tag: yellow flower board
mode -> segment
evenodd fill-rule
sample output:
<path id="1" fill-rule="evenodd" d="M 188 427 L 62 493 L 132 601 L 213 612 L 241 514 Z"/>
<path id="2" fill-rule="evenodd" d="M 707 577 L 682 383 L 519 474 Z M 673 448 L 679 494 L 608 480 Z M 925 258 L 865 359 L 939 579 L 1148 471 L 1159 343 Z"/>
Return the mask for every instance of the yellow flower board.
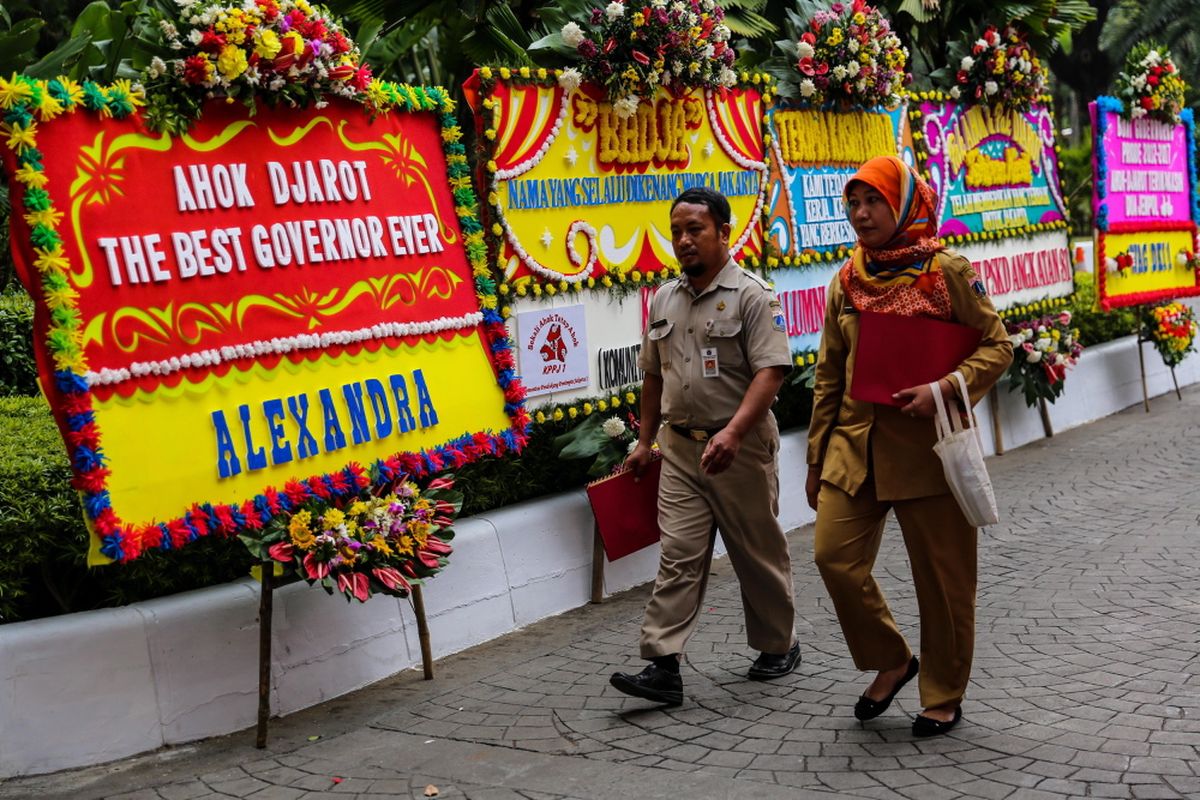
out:
<path id="1" fill-rule="evenodd" d="M 633 114 L 623 117 L 595 86 L 565 87 L 553 81 L 484 78 L 482 69 L 467 87 L 489 152 L 485 168 L 488 218 L 499 274 L 518 289 L 530 285 L 593 284 L 605 275 L 658 273 L 674 266 L 669 227 L 669 204 L 686 188 L 703 185 L 723 192 L 731 202 L 733 221 L 731 245 L 735 258 L 762 253 L 758 220 L 763 202 L 765 166 L 762 131 L 763 97 L 756 88 L 737 88 L 721 94 L 696 89 L 674 93 L 662 89 L 653 99 L 643 99 Z"/>
<path id="2" fill-rule="evenodd" d="M 84 84 L 78 106 L 49 114 L 36 97 L 73 97 L 66 84 L 19 79 L 3 83 L 5 162 L 13 189 L 18 274 L 37 302 L 36 337 L 41 382 L 63 434 L 94 540 L 93 561 L 131 560 L 147 549 L 174 549 L 205 535 L 229 536 L 259 528 L 308 501 L 348 497 L 389 476 L 419 477 L 523 446 L 527 419 L 511 350 L 488 278 L 482 231 L 451 103 L 440 90 L 405 87 L 405 108 L 371 115 L 366 108 L 342 100 L 304 111 L 212 104 L 186 135 L 154 133 L 131 104 L 111 105 L 127 91 Z"/>

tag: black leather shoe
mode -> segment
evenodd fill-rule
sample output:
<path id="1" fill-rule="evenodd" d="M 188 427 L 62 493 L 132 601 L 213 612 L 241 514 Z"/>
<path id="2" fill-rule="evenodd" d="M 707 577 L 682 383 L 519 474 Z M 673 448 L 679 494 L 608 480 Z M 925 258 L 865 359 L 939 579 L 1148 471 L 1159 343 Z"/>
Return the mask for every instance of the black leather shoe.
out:
<path id="1" fill-rule="evenodd" d="M 613 687 L 625 694 L 653 701 L 669 706 L 679 706 L 683 699 L 681 674 L 674 672 L 670 672 L 651 663 L 636 675 L 616 673 L 611 676 L 610 683 Z"/>
<path id="2" fill-rule="evenodd" d="M 962 718 L 961 706 L 955 708 L 954 717 L 948 721 L 940 721 L 921 715 L 915 717 L 912 727 L 913 736 L 921 738 L 936 736 L 949 732 Z"/>
<path id="3" fill-rule="evenodd" d="M 885 712 L 898 693 L 919 671 L 919 661 L 915 655 L 910 660 L 906 673 L 896 684 L 891 692 L 883 699 L 876 701 L 864 695 L 860 696 L 854 708 L 854 714 L 857 719 L 863 721 L 873 719 Z"/>
<path id="4" fill-rule="evenodd" d="M 748 671 L 747 676 L 750 680 L 770 680 L 784 676 L 792 672 L 801 660 L 799 644 L 797 641 L 785 654 L 761 653 Z"/>

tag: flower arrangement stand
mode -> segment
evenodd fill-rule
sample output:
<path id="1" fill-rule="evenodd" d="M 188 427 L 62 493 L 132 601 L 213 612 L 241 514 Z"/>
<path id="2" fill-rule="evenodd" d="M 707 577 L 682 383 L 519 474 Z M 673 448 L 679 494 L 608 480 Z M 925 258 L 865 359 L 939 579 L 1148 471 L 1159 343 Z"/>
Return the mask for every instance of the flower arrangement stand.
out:
<path id="1" fill-rule="evenodd" d="M 263 750 L 267 746 L 270 712 L 272 625 L 273 615 L 273 571 L 276 564 L 271 558 L 260 562 L 261 580 L 259 619 L 260 631 L 258 709 L 255 747 Z M 432 680 L 434 676 L 430 634 L 427 621 L 421 584 L 414 584 L 410 595 L 417 624 L 424 680 Z"/>
<path id="2" fill-rule="evenodd" d="M 1043 427 L 1044 433 L 1046 438 L 1051 438 L 1055 435 L 1049 413 L 1049 406 L 1045 399 L 1039 396 L 1038 403 L 1039 412 Z"/>
<path id="3" fill-rule="evenodd" d="M 599 524 L 594 521 L 593 531 L 592 573 L 591 588 L 591 603 L 596 604 L 602 603 L 603 599 L 604 569 L 605 556 L 603 543 L 600 533 Z"/>
<path id="4" fill-rule="evenodd" d="M 270 711 L 272 621 L 273 615 L 273 579 L 274 563 L 273 559 L 267 559 L 260 562 L 261 578 L 259 625 L 260 632 L 258 710 L 255 748 L 264 749 L 267 743 Z"/>
<path id="5" fill-rule="evenodd" d="M 998 391 L 995 384 L 989 390 L 987 395 L 988 399 L 990 415 L 992 423 L 995 454 L 999 456 L 1004 454 L 1005 450 L 1003 442 L 1003 438 L 1002 427 L 1000 419 L 1000 408 Z"/>
<path id="6" fill-rule="evenodd" d="M 1148 339 L 1144 334 L 1144 328 L 1139 324 L 1137 332 L 1137 347 L 1139 358 L 1139 364 L 1141 383 L 1143 394 L 1143 404 L 1145 413 L 1149 413 L 1150 411 L 1143 345 Z"/>

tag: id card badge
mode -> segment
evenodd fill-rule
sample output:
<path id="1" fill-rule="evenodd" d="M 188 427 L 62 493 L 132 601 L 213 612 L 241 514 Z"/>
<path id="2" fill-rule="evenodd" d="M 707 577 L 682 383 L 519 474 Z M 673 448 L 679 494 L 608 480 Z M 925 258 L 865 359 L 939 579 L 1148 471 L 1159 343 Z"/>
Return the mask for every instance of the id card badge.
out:
<path id="1" fill-rule="evenodd" d="M 700 351 L 702 362 L 702 376 L 705 378 L 714 378 L 719 377 L 719 367 L 718 352 L 715 346 L 701 347 Z"/>

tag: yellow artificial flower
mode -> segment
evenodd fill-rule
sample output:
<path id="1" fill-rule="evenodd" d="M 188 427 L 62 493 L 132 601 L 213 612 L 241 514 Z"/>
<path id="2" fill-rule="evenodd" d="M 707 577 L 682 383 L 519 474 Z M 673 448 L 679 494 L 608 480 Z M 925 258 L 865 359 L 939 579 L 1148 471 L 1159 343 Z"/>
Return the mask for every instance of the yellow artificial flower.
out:
<path id="1" fill-rule="evenodd" d="M 840 27 L 834 27 L 832 30 L 826 42 L 831 46 L 835 46 L 841 43 L 844 39 L 844 33 Z"/>
<path id="2" fill-rule="evenodd" d="M 282 47 L 278 34 L 273 30 L 269 29 L 261 29 L 256 32 L 254 52 L 262 58 L 272 59 L 279 54 Z"/>
<path id="3" fill-rule="evenodd" d="M 14 72 L 10 81 L 0 78 L 0 108 L 8 109 L 31 98 L 33 93 L 31 87 L 26 83 L 18 79 Z"/>
<path id="4" fill-rule="evenodd" d="M 535 415 L 535 419 L 536 423 L 540 425 L 546 423 L 546 417 L 544 413 L 539 410 Z"/>
<path id="5" fill-rule="evenodd" d="M 30 187 L 43 188 L 48 182 L 48 176 L 42 171 L 34 168 L 27 164 L 17 171 L 15 175 L 16 180 L 26 186 Z"/>
<path id="6" fill-rule="evenodd" d="M 585 402 L 583 405 L 583 414 L 586 416 L 591 414 L 593 410 L 593 405 L 589 402 Z"/>
<path id="7" fill-rule="evenodd" d="M 573 420 L 577 418 L 579 412 L 578 409 L 573 406 L 568 409 L 568 414 L 569 418 Z"/>
<path id="8" fill-rule="evenodd" d="M 239 47 L 232 45 L 226 45 L 222 50 L 217 61 L 218 72 L 227 79 L 231 80 L 235 79 L 246 71 L 248 65 L 245 52 Z"/>
<path id="9" fill-rule="evenodd" d="M 36 137 L 36 122 L 30 121 L 29 125 L 22 127 L 18 125 L 12 125 L 9 129 L 9 135 L 7 141 L 9 149 L 14 151 L 19 154 L 35 147 Z"/>
<path id="10" fill-rule="evenodd" d="M 633 391 L 631 391 L 626 393 L 625 398 L 626 403 L 631 405 L 636 403 L 637 398 Z"/>

